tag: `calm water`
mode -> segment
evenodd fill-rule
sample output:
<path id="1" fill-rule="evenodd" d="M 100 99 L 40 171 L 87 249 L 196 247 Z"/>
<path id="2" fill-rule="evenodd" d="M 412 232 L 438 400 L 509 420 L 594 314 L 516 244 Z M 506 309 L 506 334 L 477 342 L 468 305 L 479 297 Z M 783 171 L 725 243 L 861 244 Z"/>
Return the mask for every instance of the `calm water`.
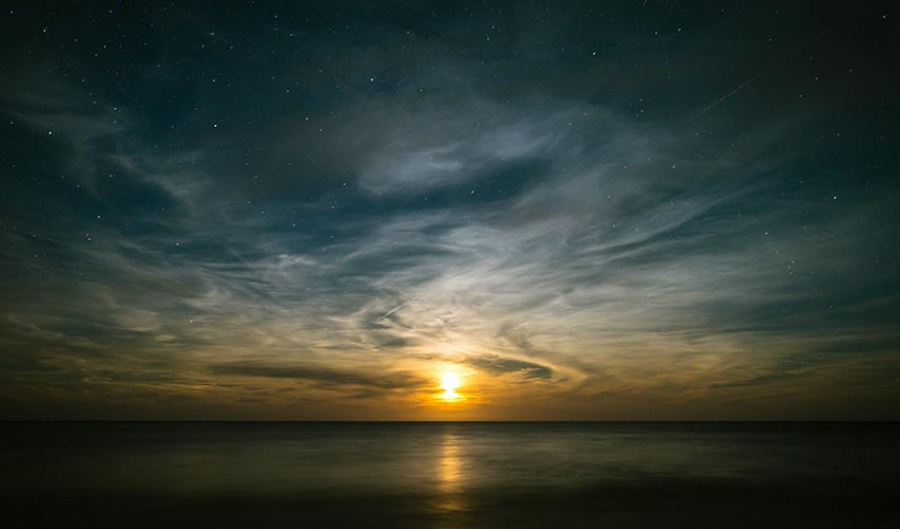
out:
<path id="1" fill-rule="evenodd" d="M 484 527 L 898 527 L 900 510 L 895 504 L 896 490 L 900 490 L 900 427 L 890 424 L 728 423 L 0 423 L 0 484 L 5 504 L 0 525 L 7 527 L 57 526 L 62 523 L 98 527 Z"/>

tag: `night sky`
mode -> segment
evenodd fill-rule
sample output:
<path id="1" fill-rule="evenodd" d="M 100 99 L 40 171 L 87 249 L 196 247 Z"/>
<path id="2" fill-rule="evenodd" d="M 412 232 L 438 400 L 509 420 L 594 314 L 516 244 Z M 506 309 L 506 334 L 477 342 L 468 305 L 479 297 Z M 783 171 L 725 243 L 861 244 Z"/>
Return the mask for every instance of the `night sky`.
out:
<path id="1" fill-rule="evenodd" d="M 0 417 L 31 419 L 900 419 L 900 96 L 898 12 L 862 2 L 695 2 L 172 2 L 3 0 L 0 16 Z M 440 380 L 449 372 L 461 380 L 449 399 Z"/>

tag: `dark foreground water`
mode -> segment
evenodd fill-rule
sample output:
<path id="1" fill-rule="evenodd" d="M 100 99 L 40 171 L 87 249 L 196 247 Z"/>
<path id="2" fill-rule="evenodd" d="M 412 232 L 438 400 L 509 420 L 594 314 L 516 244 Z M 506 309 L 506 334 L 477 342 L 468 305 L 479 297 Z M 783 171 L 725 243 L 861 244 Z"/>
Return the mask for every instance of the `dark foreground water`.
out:
<path id="1" fill-rule="evenodd" d="M 900 428 L 897 424 L 711 423 L 0 423 L 0 527 L 230 528 L 234 527 L 513 528 L 745 528 L 900 527 Z"/>

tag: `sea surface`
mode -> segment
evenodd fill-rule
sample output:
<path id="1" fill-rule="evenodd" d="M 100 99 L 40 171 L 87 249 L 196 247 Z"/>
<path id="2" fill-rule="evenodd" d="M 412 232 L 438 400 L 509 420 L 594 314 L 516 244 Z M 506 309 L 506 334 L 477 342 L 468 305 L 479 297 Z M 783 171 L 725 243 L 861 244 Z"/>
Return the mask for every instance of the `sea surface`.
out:
<path id="1" fill-rule="evenodd" d="M 0 527 L 238 528 L 367 528 L 745 528 L 900 527 L 900 425 L 893 423 L 399 423 L 66 422 L 42 423 L 0 422 Z"/>

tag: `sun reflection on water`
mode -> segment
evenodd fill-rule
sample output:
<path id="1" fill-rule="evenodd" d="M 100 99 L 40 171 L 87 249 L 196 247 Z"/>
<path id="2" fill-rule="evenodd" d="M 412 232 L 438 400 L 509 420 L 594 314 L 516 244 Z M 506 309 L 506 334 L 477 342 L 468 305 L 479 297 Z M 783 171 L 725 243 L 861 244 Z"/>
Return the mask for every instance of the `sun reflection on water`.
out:
<path id="1" fill-rule="evenodd" d="M 463 492 L 464 465 L 460 440 L 458 436 L 448 432 L 443 438 L 439 453 L 438 468 L 438 489 L 439 493 L 437 505 L 437 511 L 444 513 L 458 513 L 465 510 L 465 504 L 462 492 Z"/>

